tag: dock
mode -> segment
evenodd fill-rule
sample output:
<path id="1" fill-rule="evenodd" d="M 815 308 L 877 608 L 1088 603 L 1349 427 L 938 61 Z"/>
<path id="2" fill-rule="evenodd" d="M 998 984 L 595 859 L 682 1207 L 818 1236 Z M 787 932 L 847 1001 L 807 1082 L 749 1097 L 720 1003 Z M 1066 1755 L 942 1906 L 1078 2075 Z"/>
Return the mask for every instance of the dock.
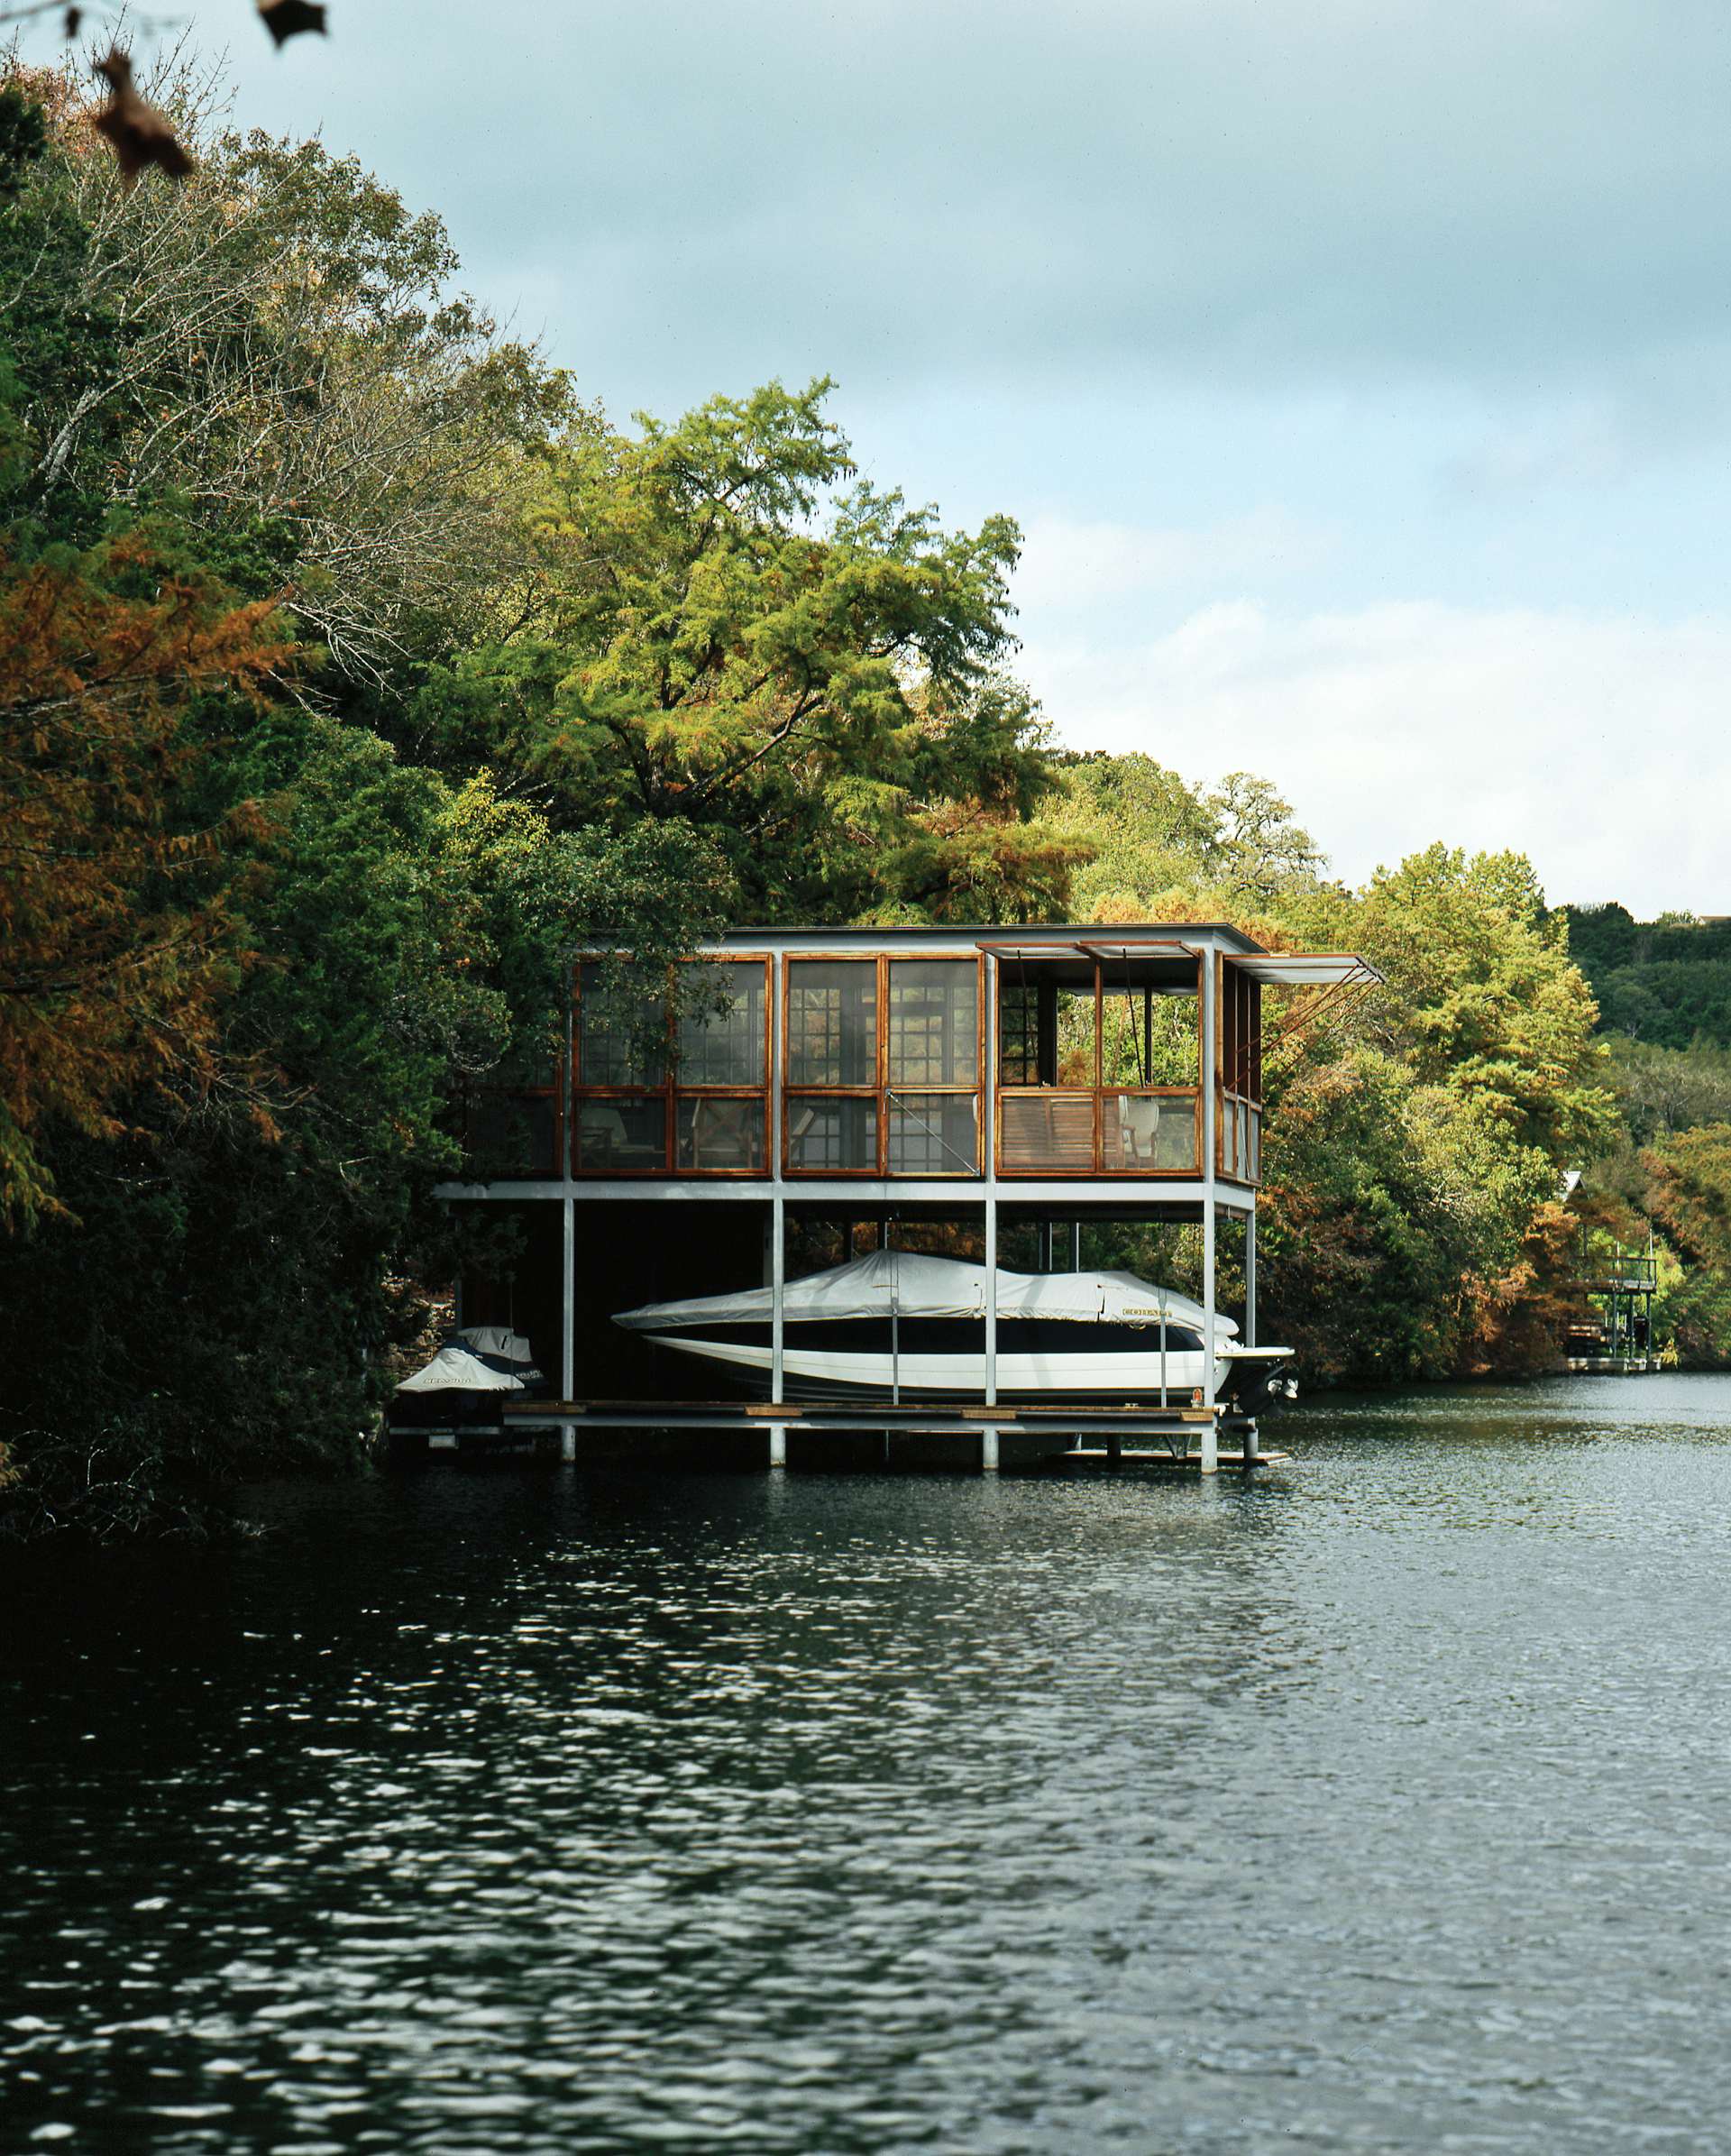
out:
<path id="1" fill-rule="evenodd" d="M 704 941 L 676 968 L 634 975 L 633 952 L 588 945 L 572 954 L 563 1050 L 464 1096 L 468 1179 L 437 1187 L 446 1205 L 513 1224 L 512 1254 L 466 1270 L 456 1287 L 459 1326 L 503 1326 L 527 1341 L 554 1397 L 507 1407 L 491 1433 L 398 1429 L 406 1458 L 417 1440 L 469 1452 L 511 1444 L 575 1460 L 686 1435 L 696 1455 L 776 1466 L 884 1462 L 995 1470 L 1035 1462 L 1138 1463 L 1204 1475 L 1266 1465 L 1251 1417 L 1262 1397 L 1235 1392 L 1222 1343 L 1259 1350 L 1257 1216 L 1261 1178 L 1264 1057 L 1380 974 L 1355 952 L 1272 950 L 1230 922 L 737 927 Z M 954 1399 L 903 1403 L 900 1380 L 847 1399 L 789 1400 L 830 1375 L 801 1286 L 887 1252 L 978 1269 L 978 1300 L 926 1314 L 973 1330 L 941 1352 L 975 1358 Z M 709 1353 L 615 1321 L 721 1297 L 744 1298 L 724 1361 L 752 1369 L 768 1404 L 657 1397 L 677 1387 L 668 1348 Z M 1122 1386 L 1144 1404 L 1105 1408 L 1073 1395 L 1030 1406 L 1030 1358 L 1054 1353 L 1046 1329 L 1066 1320 L 1157 1366 Z M 1000 1307 L 1000 1281 L 1069 1275 L 1083 1284 L 1073 1308 Z M 872 1353 L 917 1356 L 893 1298 L 835 1322 L 887 1321 Z M 1168 1324 L 1167 1275 L 1186 1266 L 1192 1315 Z"/>
<path id="2" fill-rule="evenodd" d="M 1262 1450 L 1254 1419 L 1222 1408 L 1076 1404 L 891 1404 L 870 1400 L 787 1403 L 673 1400 L 536 1399 L 505 1405 L 499 1426 L 467 1432 L 398 1427 L 396 1438 L 423 1440 L 436 1450 L 504 1451 L 554 1444 L 566 1462 L 583 1457 L 585 1436 L 716 1436 L 761 1439 L 763 1465 L 786 1467 L 790 1439 L 811 1458 L 818 1454 L 808 1440 L 880 1440 L 889 1460 L 898 1441 L 920 1441 L 936 1465 L 975 1466 L 988 1473 L 1021 1463 L 1050 1466 L 1138 1464 L 1207 1475 L 1227 1469 L 1253 1473 L 1288 1456 Z"/>

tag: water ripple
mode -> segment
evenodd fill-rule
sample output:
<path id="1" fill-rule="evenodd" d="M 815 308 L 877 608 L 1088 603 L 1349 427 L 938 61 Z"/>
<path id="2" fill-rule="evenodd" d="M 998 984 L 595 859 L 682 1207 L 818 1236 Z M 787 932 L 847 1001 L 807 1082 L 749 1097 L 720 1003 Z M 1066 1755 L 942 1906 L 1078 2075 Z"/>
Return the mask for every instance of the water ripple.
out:
<path id="1" fill-rule="evenodd" d="M 530 2152 L 582 2150 L 1579 2151 L 1712 2147 L 1731 2097 L 1722 2025 L 1731 1936 L 1723 1584 L 1731 1551 L 1731 1384 L 1666 1378 L 1318 1403 L 1280 1427 L 1295 1459 L 1262 1487 L 1175 1488 L 1149 1480 L 434 1474 L 362 1491 L 261 1491 L 269 1538 L 224 1558 L 69 1569 L 7 1588 L 0 1985 L 7 2150 Z"/>

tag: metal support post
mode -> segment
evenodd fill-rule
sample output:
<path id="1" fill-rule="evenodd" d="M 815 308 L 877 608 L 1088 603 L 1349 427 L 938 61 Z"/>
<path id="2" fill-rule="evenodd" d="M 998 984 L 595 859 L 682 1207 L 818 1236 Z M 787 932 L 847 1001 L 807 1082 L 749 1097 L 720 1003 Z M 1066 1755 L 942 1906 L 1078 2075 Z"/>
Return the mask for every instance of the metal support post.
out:
<path id="1" fill-rule="evenodd" d="M 772 1289 L 772 1343 L 771 1389 L 773 1401 L 782 1403 L 784 1394 L 784 1317 L 785 1261 L 784 1200 L 778 1193 L 772 1200 L 771 1285 Z"/>
<path id="2" fill-rule="evenodd" d="M 1244 1264 L 1246 1298 L 1244 1335 L 1246 1346 L 1257 1346 L 1257 1217 L 1253 1204 L 1245 1216 Z M 1242 1447 L 1245 1465 L 1249 1467 L 1258 1456 L 1259 1440 L 1254 1417 L 1247 1421 Z"/>
<path id="3" fill-rule="evenodd" d="M 1078 1273 L 1082 1271 L 1081 1253 L 1082 1224 L 1079 1218 L 1071 1222 L 1070 1250 L 1070 1269 L 1073 1273 Z"/>
<path id="4" fill-rule="evenodd" d="M 1246 1299 L 1244 1336 L 1246 1346 L 1255 1347 L 1258 1344 L 1257 1325 L 1257 1216 L 1253 1206 L 1246 1215 L 1244 1266 Z"/>
<path id="5" fill-rule="evenodd" d="M 786 1464 L 786 1425 L 777 1423 L 770 1425 L 769 1435 L 768 1464 L 772 1468 L 784 1468 Z"/>
<path id="6" fill-rule="evenodd" d="M 997 1292 L 998 1231 L 997 1199 L 988 1195 L 985 1203 L 985 1289 L 984 1397 L 986 1406 L 997 1404 L 997 1338 L 998 1300 Z M 996 1432 L 991 1436 L 995 1448 Z"/>
<path id="7" fill-rule="evenodd" d="M 563 1199 L 562 1242 L 561 1394 L 562 1401 L 572 1402 L 575 1390 L 575 1311 L 574 1307 L 575 1237 L 575 1201 L 569 1194 Z M 575 1425 L 568 1419 L 560 1425 L 561 1456 L 567 1463 L 575 1459 Z"/>
<path id="8" fill-rule="evenodd" d="M 997 1473 L 1000 1464 L 1000 1434 L 997 1427 L 988 1426 L 983 1428 L 981 1436 L 981 1467 L 984 1473 Z"/>
<path id="9" fill-rule="evenodd" d="M 1204 1475 L 1218 1472 L 1217 1419 L 1214 1414 L 1217 1388 L 1215 1342 L 1216 1297 L 1216 1202 L 1217 1092 L 1219 1078 L 1219 1049 L 1216 1021 L 1218 957 L 1212 948 L 1205 952 L 1203 968 L 1202 1023 L 1204 1041 L 1203 1141 L 1204 1192 L 1203 1272 L 1204 1322 L 1204 1406 L 1212 1410 L 1203 1427 L 1201 1468 Z"/>
<path id="10" fill-rule="evenodd" d="M 988 953 L 985 976 L 985 1059 L 981 1085 L 983 1155 L 985 1175 L 984 1264 L 985 1275 L 984 1400 L 987 1407 L 997 1403 L 998 1225 L 995 1138 L 998 1063 L 999 961 L 995 953 Z M 994 1428 L 983 1441 L 983 1464 L 994 1471 L 997 1458 L 997 1433 Z"/>

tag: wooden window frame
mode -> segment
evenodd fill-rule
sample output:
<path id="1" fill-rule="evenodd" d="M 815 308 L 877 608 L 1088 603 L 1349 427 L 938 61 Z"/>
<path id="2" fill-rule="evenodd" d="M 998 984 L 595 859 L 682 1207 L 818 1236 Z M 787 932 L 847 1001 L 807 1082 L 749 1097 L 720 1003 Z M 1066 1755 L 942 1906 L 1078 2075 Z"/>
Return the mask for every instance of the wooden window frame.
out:
<path id="1" fill-rule="evenodd" d="M 986 1093 L 985 1049 L 985 956 L 977 946 L 894 955 L 886 951 L 807 950 L 782 955 L 780 1057 L 777 1067 L 782 1105 L 781 1175 L 785 1180 L 907 1181 L 945 1180 L 964 1183 L 984 1177 L 981 1150 L 985 1122 L 981 1104 Z M 927 1085 L 892 1087 L 889 1077 L 890 1001 L 891 968 L 898 964 L 973 965 L 975 979 L 975 1080 L 972 1086 Z M 819 964 L 875 966 L 874 1079 L 870 1085 L 825 1086 L 790 1082 L 792 991 L 795 967 Z M 892 1170 L 889 1165 L 890 1123 L 893 1099 L 935 1096 L 971 1098 L 975 1103 L 975 1149 L 973 1167 L 922 1170 Z M 851 1170 L 792 1164 L 793 1105 L 803 1099 L 871 1100 L 875 1105 L 875 1158 L 872 1165 Z"/>
<path id="2" fill-rule="evenodd" d="M 1261 984 L 1232 961 L 1232 954 L 1220 954 L 1216 997 L 1216 1065 L 1213 1081 L 1216 1087 L 1215 1174 L 1245 1188 L 1260 1188 L 1260 1124 L 1262 1114 Z M 1228 1118 L 1241 1106 L 1246 1110 L 1246 1161 L 1230 1168 L 1227 1138 Z M 1253 1124 L 1256 1134 L 1253 1148 L 1249 1136 Z"/>
<path id="3" fill-rule="evenodd" d="M 1200 1178 L 1203 1163 L 1202 1109 L 1203 1087 L 1207 1081 L 1208 1047 L 1202 1024 L 1203 967 L 1213 954 L 1203 952 L 1195 957 L 1196 1085 L 1193 1086 L 1122 1086 L 1104 1083 L 1104 1015 L 1105 994 L 1105 964 L 1097 955 L 1093 958 L 1094 996 L 1094 1068 L 1092 1087 L 996 1085 L 994 1102 L 995 1175 L 1002 1180 L 1084 1180 L 1136 1184 Z M 1123 1098 L 1186 1098 L 1193 1104 L 1193 1146 L 1191 1165 L 1185 1169 L 1136 1170 L 1105 1164 L 1104 1154 L 1106 1099 Z M 1003 1145 L 1003 1106 L 1012 1098 L 1090 1100 L 1092 1105 L 1091 1166 L 1085 1176 L 1040 1165 L 1006 1167 Z M 1017 957 L 1032 968 L 1049 961 L 1042 954 L 1018 950 Z M 1074 953 L 1054 951 L 1050 958 L 1070 960 Z"/>
<path id="4" fill-rule="evenodd" d="M 684 965 L 761 967 L 763 975 L 762 1079 L 756 1086 L 683 1084 L 676 1069 L 676 1016 L 670 998 L 665 1015 L 665 1063 L 662 1081 L 654 1087 L 586 1086 L 582 1079 L 582 962 L 573 972 L 571 1112 L 565 1157 L 572 1179 L 618 1181 L 765 1181 L 770 1178 L 770 1117 L 773 1064 L 774 973 L 772 954 L 763 950 L 722 954 L 700 954 L 678 962 Z M 758 1101 L 762 1124 L 760 1163 L 753 1168 L 682 1168 L 678 1166 L 678 1112 L 681 1102 L 704 1099 Z M 601 1170 L 582 1166 L 578 1152 L 582 1109 L 587 1104 L 614 1101 L 642 1103 L 656 1100 L 663 1106 L 662 1165 L 653 1167 Z"/>

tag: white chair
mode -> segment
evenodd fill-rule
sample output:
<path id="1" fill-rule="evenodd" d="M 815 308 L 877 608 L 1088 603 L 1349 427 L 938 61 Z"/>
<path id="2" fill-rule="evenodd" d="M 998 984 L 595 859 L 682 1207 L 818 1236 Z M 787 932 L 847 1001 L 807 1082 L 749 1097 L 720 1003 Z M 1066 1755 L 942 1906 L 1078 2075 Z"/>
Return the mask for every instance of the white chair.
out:
<path id="1" fill-rule="evenodd" d="M 1158 1140 L 1163 1106 L 1159 1098 L 1125 1096 L 1119 1101 L 1121 1141 L 1126 1163 L 1140 1170 L 1153 1170 L 1158 1164 Z"/>

